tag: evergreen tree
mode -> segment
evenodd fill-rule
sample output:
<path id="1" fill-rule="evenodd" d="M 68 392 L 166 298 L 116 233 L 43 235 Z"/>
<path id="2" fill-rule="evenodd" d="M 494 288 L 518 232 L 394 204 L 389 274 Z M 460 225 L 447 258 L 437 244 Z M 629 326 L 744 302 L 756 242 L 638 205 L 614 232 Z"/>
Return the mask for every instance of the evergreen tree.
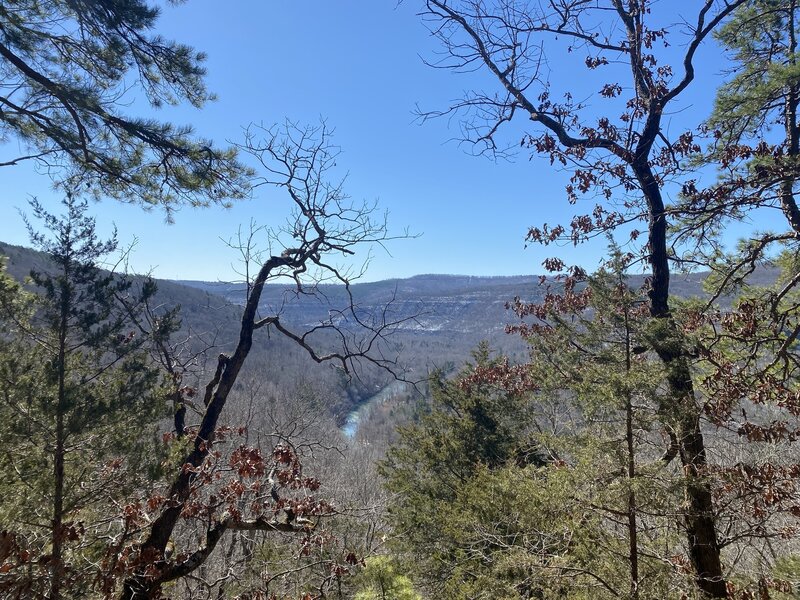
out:
<path id="1" fill-rule="evenodd" d="M 720 145 L 744 143 L 754 138 L 766 136 L 775 123 L 783 125 L 783 137 L 790 155 L 797 155 L 798 133 L 797 106 L 800 101 L 800 70 L 797 53 L 798 0 L 754 0 L 738 8 L 731 19 L 715 33 L 715 37 L 729 53 L 731 58 L 730 77 L 718 91 L 714 111 L 707 125 L 718 130 Z"/>
<path id="2" fill-rule="evenodd" d="M 28 160 L 37 161 L 69 189 L 87 190 L 95 195 L 164 206 L 168 210 L 181 203 L 200 205 L 241 197 L 247 192 L 247 171 L 236 159 L 234 150 L 213 148 L 211 141 L 195 138 L 190 128 L 126 115 L 120 108 L 134 99 L 131 89 L 140 90 L 143 100 L 155 107 L 184 101 L 198 108 L 212 98 L 204 86 L 203 54 L 153 33 L 160 9 L 145 0 L 57 1 L 24 0 L 0 4 L 0 68 L 3 84 L 0 94 L 0 136 L 3 140 L 17 138 L 28 151 L 22 156 L 10 155 L 0 161 L 0 167 Z"/>
<path id="3" fill-rule="evenodd" d="M 671 559 L 689 565 L 673 519 L 687 509 L 682 497 L 683 474 L 668 465 L 670 454 L 678 449 L 660 450 L 672 436 L 660 417 L 675 409 L 664 385 L 669 373 L 653 351 L 653 338 L 661 336 L 659 320 L 650 317 L 645 290 L 631 289 L 625 272 L 631 258 L 612 245 L 607 265 L 583 284 L 568 278 L 562 293 L 546 295 L 541 305 L 516 304 L 516 313 L 522 317 L 535 317 L 534 324 L 522 323 L 515 329 L 527 339 L 531 349 L 529 376 L 540 407 L 538 421 L 556 423 L 538 439 L 557 459 L 536 498 L 567 541 L 555 558 L 538 555 L 538 576 L 551 597 L 599 598 L 606 597 L 657 598 L 692 593 L 692 582 L 677 575 L 667 566 Z"/>
<path id="4" fill-rule="evenodd" d="M 719 170 L 719 180 L 709 187 L 699 188 L 699 176 L 683 183 L 683 200 L 676 205 L 678 220 L 674 227 L 674 238 L 687 259 L 720 273 L 717 289 L 710 290 L 716 295 L 728 293 L 742 283 L 759 263 L 775 255 L 777 248 L 789 242 L 800 233 L 800 212 L 796 197 L 797 180 L 800 175 L 800 124 L 797 111 L 800 100 L 800 66 L 798 62 L 797 31 L 800 8 L 796 0 L 753 0 L 736 9 L 732 19 L 717 31 L 715 36 L 730 55 L 729 79 L 718 90 L 714 110 L 704 126 L 713 134 L 713 141 L 705 153 L 694 158 L 694 164 L 710 164 Z M 778 230 L 749 232 L 747 242 L 727 252 L 720 242 L 730 222 L 757 222 L 762 215 L 773 215 L 778 210 L 785 216 L 784 226 L 772 225 Z"/>
<path id="5" fill-rule="evenodd" d="M 151 424 L 164 415 L 158 372 L 150 366 L 146 350 L 147 337 L 134 334 L 137 309 L 155 289 L 147 284 L 137 296 L 129 279 L 99 270 L 97 262 L 116 248 L 116 240 L 99 241 L 93 218 L 86 216 L 87 204 L 68 196 L 64 203 L 67 212 L 62 218 L 47 213 L 37 202 L 32 202 L 33 214 L 45 229 L 41 233 L 28 221 L 32 242 L 49 259 L 42 269 L 31 273 L 31 282 L 38 294 L 27 294 L 3 279 L 2 321 L 7 332 L 0 355 L 2 398 L 0 405 L 0 468 L 5 482 L 0 514 L 17 549 L 8 569 L 0 577 L 0 589 L 30 597 L 83 597 L 97 574 L 96 565 L 104 547 L 116 533 L 112 523 L 119 506 L 114 505 L 134 486 L 143 485 L 153 461 Z"/>
<path id="6" fill-rule="evenodd" d="M 446 404 L 439 399 L 419 424 L 401 430 L 399 443 L 390 450 L 382 468 L 389 490 L 398 495 L 390 511 L 398 551 L 418 565 L 422 581 L 439 595 L 455 598 L 661 598 L 692 594 L 691 568 L 675 518 L 685 511 L 683 473 L 668 462 L 660 449 L 670 437 L 658 417 L 670 408 L 664 366 L 650 347 L 659 321 L 650 316 L 645 292 L 630 289 L 624 274 L 626 259 L 616 250 L 608 268 L 582 283 L 570 278 L 559 292 L 548 292 L 541 304 L 516 303 L 515 309 L 524 320 L 514 329 L 530 343 L 530 363 L 515 365 L 482 356 L 455 381 L 442 383 L 455 399 Z M 485 422 L 514 424 L 506 427 L 485 426 Z"/>
<path id="7" fill-rule="evenodd" d="M 420 596 L 414 592 L 410 579 L 404 575 L 398 573 L 389 556 L 375 556 L 367 559 L 364 570 L 360 573 L 358 578 L 361 590 L 355 594 L 355 600 L 420 600 Z"/>
<path id="8" fill-rule="evenodd" d="M 445 379 L 441 372 L 431 377 L 431 408 L 421 415 L 418 422 L 399 429 L 399 442 L 390 448 L 379 468 L 388 488 L 395 496 L 389 510 L 389 518 L 396 532 L 398 550 L 410 555 L 416 566 L 415 571 L 427 585 L 441 593 L 457 593 L 450 585 L 464 546 L 464 530 L 455 525 L 458 499 L 476 483 L 476 475 L 484 470 L 500 469 L 509 463 L 540 465 L 545 461 L 531 442 L 528 404 L 523 395 L 505 392 L 494 385 L 481 383 L 466 389 L 461 387 L 460 381 L 504 363 L 502 359 L 492 358 L 485 342 L 473 353 L 474 363 L 467 365 L 454 380 Z"/>

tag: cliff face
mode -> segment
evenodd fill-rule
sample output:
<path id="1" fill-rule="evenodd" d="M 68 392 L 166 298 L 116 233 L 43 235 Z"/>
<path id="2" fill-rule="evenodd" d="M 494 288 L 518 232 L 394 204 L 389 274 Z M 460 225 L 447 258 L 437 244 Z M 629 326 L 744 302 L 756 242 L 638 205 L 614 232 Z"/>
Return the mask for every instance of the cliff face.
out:
<path id="1" fill-rule="evenodd" d="M 500 331 L 512 317 L 505 309 L 505 304 L 518 295 L 534 301 L 542 292 L 534 276 L 501 278 L 440 275 L 421 275 L 407 279 L 355 284 L 350 288 L 358 309 L 365 314 L 377 314 L 384 306 L 388 306 L 387 314 L 395 319 L 406 320 L 400 325 L 401 330 L 424 332 L 446 331 L 468 333 L 475 332 L 494 333 Z M 316 297 L 298 296 L 288 287 L 273 284 L 265 290 L 263 305 L 265 311 L 280 312 L 284 320 L 297 324 L 314 324 L 336 316 L 336 308 L 346 305 L 347 298 L 343 286 L 319 285 L 320 296 Z M 235 304 L 243 304 L 244 288 L 238 284 L 192 281 L 180 281 L 179 283 L 218 295 Z"/>

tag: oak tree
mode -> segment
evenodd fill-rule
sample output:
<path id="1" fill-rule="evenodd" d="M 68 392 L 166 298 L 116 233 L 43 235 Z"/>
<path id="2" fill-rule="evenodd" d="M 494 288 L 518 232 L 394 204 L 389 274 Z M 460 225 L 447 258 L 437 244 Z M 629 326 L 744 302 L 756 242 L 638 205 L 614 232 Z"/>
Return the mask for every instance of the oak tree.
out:
<path id="1" fill-rule="evenodd" d="M 232 351 L 221 353 L 203 389 L 187 389 L 183 392 L 197 398 L 200 409 L 198 426 L 174 430 L 184 449 L 168 488 L 157 497 L 141 540 L 118 550 L 122 566 L 118 574 L 125 577 L 120 597 L 127 600 L 155 597 L 164 584 L 192 574 L 207 559 L 227 531 L 248 530 L 295 532 L 304 536 L 308 531 L 305 515 L 314 513 L 316 504 L 304 500 L 297 503 L 298 510 L 271 513 L 227 511 L 224 516 L 211 513 L 204 537 L 195 548 L 167 560 L 167 547 L 191 507 L 197 484 L 205 481 L 206 465 L 218 459 L 215 447 L 222 414 L 260 331 L 281 335 L 298 345 L 317 363 L 332 363 L 346 372 L 357 373 L 362 360 L 399 377 L 395 356 L 384 341 L 398 323 L 387 310 L 374 314 L 363 311 L 353 299 L 350 282 L 362 272 L 337 261 L 348 260 L 359 247 L 388 240 L 384 217 L 376 214 L 374 205 L 352 202 L 344 192 L 343 181 L 332 179 L 338 152 L 325 125 L 304 128 L 288 122 L 280 127 L 251 129 L 241 149 L 251 155 L 261 167 L 261 177 L 254 185 L 272 186 L 286 193 L 294 209 L 282 229 L 256 231 L 265 234 L 268 250 L 247 252 L 251 259 L 238 339 Z M 294 330 L 281 319 L 281 306 L 272 311 L 261 302 L 265 284 L 277 281 L 289 281 L 297 294 L 324 296 L 318 282 L 335 282 L 345 286 L 345 305 L 331 308 L 326 319 L 303 330 Z M 294 463 L 282 449 L 276 461 L 294 471 Z M 287 501 L 279 495 L 270 500 L 285 508 Z"/>
<path id="2" fill-rule="evenodd" d="M 651 345 L 665 365 L 671 400 L 663 402 L 662 420 L 671 434 L 667 456 L 680 459 L 684 469 L 687 510 L 684 515 L 687 545 L 699 588 L 711 597 L 726 597 L 727 590 L 721 561 L 711 491 L 703 476 L 707 461 L 698 400 L 685 344 L 670 309 L 670 244 L 668 238 L 668 208 L 663 189 L 680 172 L 682 159 L 699 148 L 691 130 L 672 134 L 665 126 L 665 115 L 695 79 L 695 58 L 700 45 L 746 1 L 702 1 L 680 27 L 666 29 L 657 18 L 655 4 L 647 0 L 588 2 L 581 1 L 469 0 L 455 2 L 427 0 L 422 13 L 433 34 L 439 39 L 444 53 L 434 66 L 460 71 L 482 70 L 493 84 L 487 90 L 475 89 L 448 109 L 425 115 L 462 113 L 468 139 L 489 153 L 504 149 L 497 141 L 503 127 L 524 120 L 533 125 L 521 133 L 521 145 L 572 171 L 566 190 L 570 203 L 585 195 L 599 199 L 591 211 L 576 215 L 569 225 L 546 225 L 530 228 L 529 241 L 549 243 L 564 239 L 576 242 L 642 219 L 648 230 L 642 250 L 651 273 L 650 314 L 662 323 Z M 554 52 L 566 57 L 565 69 L 586 69 L 588 89 L 579 86 L 573 70 L 568 78 L 560 78 L 546 67 Z"/>

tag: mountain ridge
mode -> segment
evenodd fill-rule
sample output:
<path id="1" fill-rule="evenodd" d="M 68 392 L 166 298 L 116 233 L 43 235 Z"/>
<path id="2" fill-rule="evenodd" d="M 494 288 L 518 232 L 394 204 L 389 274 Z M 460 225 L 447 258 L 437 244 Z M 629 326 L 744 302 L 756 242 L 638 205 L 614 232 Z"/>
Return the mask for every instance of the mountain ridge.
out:
<path id="1" fill-rule="evenodd" d="M 455 369 L 469 359 L 471 350 L 484 340 L 494 349 L 509 356 L 512 361 L 525 361 L 528 347 L 520 337 L 506 334 L 506 326 L 518 319 L 505 307 L 517 297 L 530 303 L 540 300 L 546 288 L 535 275 L 503 276 L 480 276 L 437 274 L 421 274 L 407 278 L 397 278 L 375 282 L 355 283 L 350 287 L 358 317 L 395 320 L 401 324 L 389 334 L 390 351 L 397 353 L 405 378 L 416 381 L 424 380 L 431 369 Z M 361 381 L 343 381 L 339 373 L 318 365 L 296 344 L 284 336 L 265 333 L 255 341 L 249 368 L 261 380 L 272 382 L 278 388 L 288 389 L 303 381 L 312 381 L 326 391 L 328 408 L 341 418 L 390 381 L 387 373 L 366 370 Z M 157 279 L 158 302 L 167 308 L 181 304 L 181 318 L 187 331 L 208 334 L 205 339 L 213 339 L 215 352 L 228 351 L 238 335 L 241 311 L 246 289 L 242 283 Z M 264 287 L 261 308 L 264 314 L 278 314 L 285 325 L 295 332 L 303 332 L 333 320 L 346 329 L 349 298 L 341 285 L 319 284 L 317 296 L 300 295 L 288 285 L 273 283 Z M 0 242 L 0 255 L 8 255 L 8 273 L 22 281 L 32 268 L 43 269 L 47 261 L 46 255 L 31 249 Z M 703 273 L 673 276 L 675 296 L 702 296 Z M 763 270 L 756 274 L 760 284 L 774 281 L 774 271 Z M 646 275 L 634 275 L 629 279 L 633 285 L 643 285 Z M 328 338 L 320 337 L 314 342 L 324 347 Z M 555 284 L 551 277 L 546 283 Z"/>

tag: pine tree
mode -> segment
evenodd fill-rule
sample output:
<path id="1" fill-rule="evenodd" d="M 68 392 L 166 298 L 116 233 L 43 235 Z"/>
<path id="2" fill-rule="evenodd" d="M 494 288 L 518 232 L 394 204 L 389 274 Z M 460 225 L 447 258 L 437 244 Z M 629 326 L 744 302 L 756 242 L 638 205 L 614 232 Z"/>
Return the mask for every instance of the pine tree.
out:
<path id="1" fill-rule="evenodd" d="M 155 107 L 183 102 L 199 108 L 213 97 L 204 86 L 203 53 L 153 33 L 160 9 L 146 0 L 54 1 L 25 0 L 0 4 L 0 70 L 4 82 L 0 94 L 0 138 L 17 138 L 25 153 L 0 159 L 0 167 L 34 160 L 67 189 L 95 195 L 162 206 L 169 212 L 178 204 L 204 205 L 244 196 L 248 188 L 248 170 L 237 161 L 234 149 L 215 149 L 210 141 L 195 137 L 190 128 L 127 115 L 121 108 L 135 99 Z M 131 91 L 142 92 L 137 99 Z"/>
<path id="2" fill-rule="evenodd" d="M 693 158 L 694 165 L 711 165 L 718 170 L 720 180 L 705 188 L 700 188 L 698 176 L 683 183 L 683 199 L 674 207 L 679 218 L 674 229 L 674 239 L 692 264 L 700 263 L 721 274 L 719 282 L 725 284 L 712 291 L 716 295 L 728 293 L 745 280 L 757 264 L 774 256 L 776 247 L 785 244 L 800 233 L 800 211 L 796 198 L 797 181 L 800 176 L 800 125 L 797 106 L 800 102 L 800 65 L 798 61 L 797 32 L 800 9 L 796 0 L 754 0 L 736 9 L 732 19 L 717 31 L 715 36 L 730 55 L 729 78 L 718 90 L 714 109 L 704 126 L 714 138 L 706 152 Z M 784 226 L 772 231 L 751 231 L 747 242 L 725 252 L 720 241 L 731 222 L 758 222 L 760 218 L 781 211 L 785 218 Z"/>
<path id="3" fill-rule="evenodd" d="M 359 574 L 358 580 L 360 584 L 361 591 L 357 592 L 354 598 L 356 600 L 421 600 L 419 595 L 415 593 L 408 577 L 397 572 L 396 568 L 389 556 L 375 556 L 367 559 L 364 570 Z"/>
<path id="4" fill-rule="evenodd" d="M 86 216 L 87 204 L 68 196 L 64 203 L 67 212 L 62 218 L 49 214 L 33 200 L 33 214 L 45 231 L 36 231 L 34 222 L 27 221 L 33 244 L 44 253 L 49 262 L 29 277 L 35 296 L 6 284 L 1 316 L 6 330 L 0 360 L 3 396 L 0 405 L 0 466 L 5 482 L 0 512 L 17 549 L 0 581 L 0 589 L 53 599 L 82 596 L 96 575 L 96 564 L 104 545 L 116 533 L 111 523 L 119 501 L 131 487 L 146 481 L 153 458 L 151 425 L 165 413 L 158 372 L 149 363 L 146 336 L 136 335 L 133 320 L 145 297 L 137 296 L 130 280 L 99 269 L 97 262 L 116 248 L 116 240 L 99 241 L 93 218 Z M 155 288 L 146 285 L 144 294 L 151 294 Z"/>

